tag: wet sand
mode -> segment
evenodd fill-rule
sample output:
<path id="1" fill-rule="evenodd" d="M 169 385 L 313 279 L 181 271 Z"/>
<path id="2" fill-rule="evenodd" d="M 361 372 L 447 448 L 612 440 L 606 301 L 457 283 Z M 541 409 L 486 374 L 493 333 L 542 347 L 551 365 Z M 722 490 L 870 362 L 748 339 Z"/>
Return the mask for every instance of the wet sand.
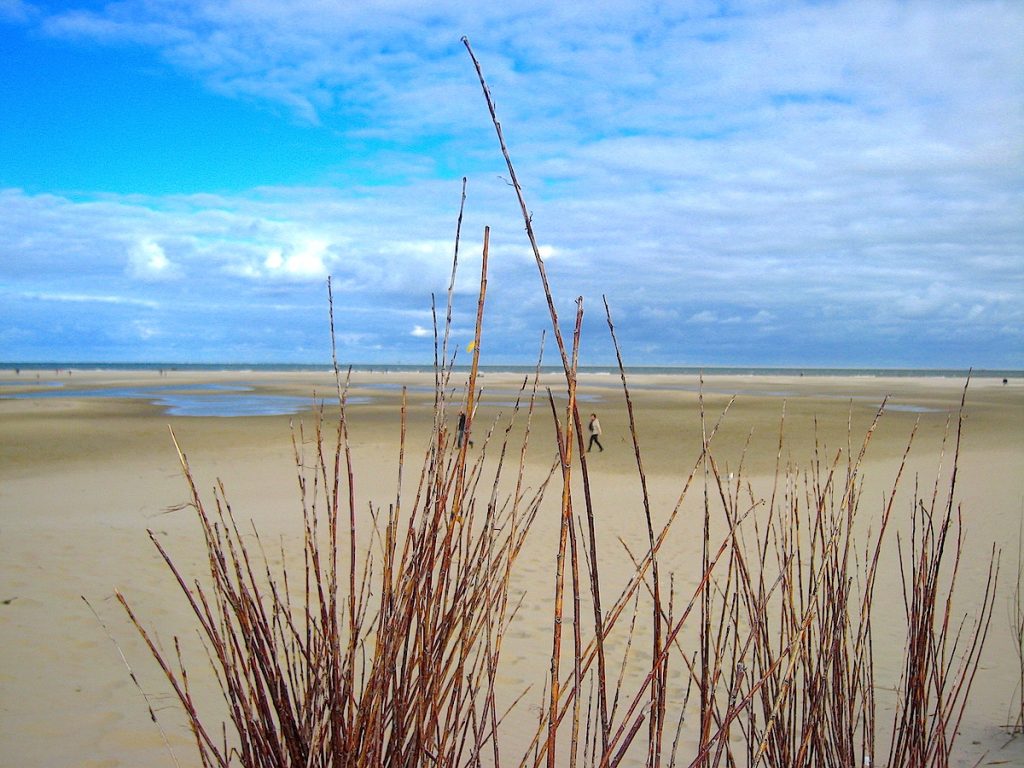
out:
<path id="1" fill-rule="evenodd" d="M 292 443 L 293 427 L 312 428 L 315 396 L 332 412 L 335 387 L 329 373 L 74 371 L 71 375 L 0 371 L 0 707 L 0 766 L 158 766 L 174 764 L 105 626 L 116 640 L 153 704 L 182 765 L 196 764 L 193 747 L 161 675 L 112 595 L 121 589 L 168 648 L 173 634 L 191 635 L 188 607 L 146 535 L 151 528 L 185 570 L 200 575 L 204 558 L 198 528 L 188 511 L 178 508 L 188 497 L 170 434 L 172 428 L 204 491 L 221 479 L 238 516 L 254 522 L 265 541 L 293 541 L 300 516 Z M 701 396 L 696 376 L 648 376 L 631 379 L 631 393 L 654 518 L 666 520 L 701 452 L 701 433 L 710 431 L 728 406 L 712 447 L 723 474 L 740 472 L 755 483 L 770 483 L 777 463 L 804 465 L 816 454 L 830 457 L 851 442 L 855 453 L 885 396 L 891 399 L 865 453 L 864 515 L 876 517 L 913 429 L 917 428 L 904 485 L 910 494 L 915 476 L 927 487 L 948 472 L 952 443 L 942 444 L 951 416 L 954 426 L 964 381 L 936 378 L 708 376 Z M 968 611 L 979 597 L 992 542 L 1003 549 L 1003 569 L 991 630 L 959 741 L 959 764 L 1024 764 L 1024 739 L 1005 736 L 1021 673 L 1007 616 L 1018 559 L 1017 535 L 1024 510 L 1024 380 L 975 379 L 968 390 L 956 497 L 962 507 L 966 545 L 956 606 Z M 417 469 L 426 450 L 433 415 L 432 374 L 355 373 L 350 391 L 350 433 L 355 462 L 357 507 L 386 506 L 396 495 L 402 385 L 408 386 L 407 466 Z M 600 414 L 605 452 L 589 454 L 606 592 L 615 595 L 631 570 L 620 539 L 637 551 L 643 549 L 642 499 L 622 388 L 617 376 L 588 375 L 581 380 L 582 411 Z M 548 660 L 537 648 L 550 647 L 550 597 L 557 531 L 558 494 L 550 491 L 519 562 L 513 588 L 528 595 L 509 637 L 502 680 L 511 690 L 532 682 L 539 696 Z M 484 397 L 474 421 L 474 451 L 481 451 L 489 426 L 500 441 L 523 377 L 491 374 L 483 377 Z M 299 399 L 263 401 L 300 408 L 298 413 L 262 416 L 174 415 L 167 408 L 246 395 Z M 545 400 L 533 417 L 528 455 L 529 480 L 537 485 L 555 457 L 550 411 Z M 663 566 L 678 573 L 681 586 L 692 578 L 696 536 L 685 512 Z M 890 540 L 876 602 L 895 616 L 903 608 L 894 540 Z M 875 642 L 879 668 L 896 667 L 902 650 L 902 633 L 897 626 L 877 628 Z M 407 470 L 403 492 L 412 495 L 418 472 Z M 523 715 L 509 722 L 526 731 L 531 716 L 525 703 Z M 545 376 L 561 406 L 559 378 Z"/>

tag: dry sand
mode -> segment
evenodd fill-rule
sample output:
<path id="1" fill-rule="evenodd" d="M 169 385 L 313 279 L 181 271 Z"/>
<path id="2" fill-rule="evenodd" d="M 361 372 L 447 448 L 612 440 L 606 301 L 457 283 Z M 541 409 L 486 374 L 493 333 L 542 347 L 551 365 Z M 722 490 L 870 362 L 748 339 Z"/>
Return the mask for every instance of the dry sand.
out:
<path id="1" fill-rule="evenodd" d="M 164 642 L 192 632 L 186 604 L 145 534 L 151 528 L 186 571 L 200 576 L 204 558 L 197 527 L 189 512 L 175 509 L 188 498 L 168 427 L 186 452 L 202 490 L 222 479 L 237 515 L 254 521 L 265 541 L 294 543 L 300 514 L 289 424 L 313 425 L 311 410 L 294 416 L 217 417 L 174 416 L 145 397 L 7 397 L 16 393 L 160 386 L 195 394 L 189 386 L 245 384 L 258 394 L 332 397 L 333 385 L 328 374 L 75 371 L 52 376 L 0 370 L 0 680 L 0 763 L 4 766 L 160 766 L 174 765 L 107 627 L 148 694 L 182 765 L 196 764 L 191 742 L 157 668 L 112 596 L 118 587 Z M 879 425 L 866 454 L 864 515 L 876 518 L 912 429 L 919 422 L 906 488 L 911 492 L 915 475 L 928 487 L 940 472 L 942 436 L 959 403 L 963 381 L 938 378 L 708 377 L 702 398 L 711 425 L 734 393 L 738 395 L 715 439 L 714 452 L 724 472 L 743 470 L 756 483 L 771 483 L 785 407 L 784 460 L 806 465 L 818 441 L 822 455 L 847 446 L 848 424 L 857 443 L 886 394 L 894 406 Z M 1024 737 L 1009 739 L 1004 727 L 1018 698 L 1020 670 L 1008 617 L 1018 556 L 1017 534 L 1024 511 L 1024 380 L 975 379 L 969 388 L 958 482 L 966 539 L 957 607 L 966 612 L 977 604 L 992 542 L 1003 549 L 1003 570 L 991 630 L 960 738 L 957 764 L 1024 764 Z M 616 594 L 631 569 L 619 538 L 640 552 L 645 539 L 639 483 L 622 392 L 617 377 L 594 375 L 583 380 L 584 410 L 600 413 L 605 452 L 590 454 L 606 595 Z M 359 507 L 386 505 L 396 496 L 400 384 L 409 384 L 409 466 L 417 466 L 426 448 L 432 410 L 432 375 L 361 374 L 354 376 L 350 417 Z M 701 420 L 695 376 L 644 376 L 631 384 L 655 520 L 665 520 L 701 450 Z M 518 565 L 513 591 L 528 593 L 505 650 L 502 683 L 512 690 L 532 681 L 536 692 L 511 723 L 526 732 L 548 663 L 551 589 L 557 527 L 557 494 L 550 493 Z M 522 378 L 512 375 L 488 375 L 474 428 L 475 451 L 479 451 L 488 426 L 498 418 L 497 441 Z M 693 583 L 699 543 L 689 505 L 661 566 L 676 573 L 680 592 Z M 538 483 L 554 457 L 551 421 L 546 404 L 534 418 L 529 457 L 531 482 Z M 882 613 L 898 617 L 903 607 L 894 539 L 890 539 L 876 600 Z M 896 618 L 876 628 L 875 647 L 881 673 L 898 667 L 904 636 Z M 518 757 L 513 729 L 506 744 L 508 758 Z M 412 495 L 416 472 L 408 471 L 405 493 Z M 905 519 L 909 501 L 897 506 Z M 213 395 L 238 396 L 224 388 Z"/>

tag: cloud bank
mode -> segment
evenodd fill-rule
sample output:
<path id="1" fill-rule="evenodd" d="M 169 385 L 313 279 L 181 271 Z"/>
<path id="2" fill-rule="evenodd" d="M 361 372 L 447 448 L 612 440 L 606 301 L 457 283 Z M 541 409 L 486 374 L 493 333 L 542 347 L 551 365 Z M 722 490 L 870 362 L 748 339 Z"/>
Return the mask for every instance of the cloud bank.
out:
<path id="1" fill-rule="evenodd" d="M 462 176 L 469 177 L 455 325 L 470 332 L 483 226 L 493 227 L 485 351 L 494 362 L 530 362 L 547 318 L 515 200 L 461 35 L 468 34 L 488 78 L 528 202 L 562 317 L 571 317 L 578 294 L 585 298 L 587 332 L 584 363 L 611 362 L 600 297 L 607 294 L 626 353 L 637 364 L 949 367 L 1024 367 L 1024 51 L 1024 8 L 1008 3 L 780 2 L 660 4 L 611 2 L 577 10 L 527 2 L 503 11 L 456 3 L 186 3 L 151 0 L 71 8 L 8 1 L 0 9 L 1 31 L 25 44 L 95 51 L 116 61 L 127 52 L 227 103 L 239 103 L 314 143 L 330 139 L 332 158 L 299 185 L 268 164 L 261 187 L 196 190 L 193 176 L 177 195 L 147 189 L 144 156 L 136 189 L 114 191 L 98 180 L 88 189 L 46 188 L 8 176 L 0 200 L 0 294 L 10 310 L 0 337 L 0 357 L 15 360 L 59 358 L 313 362 L 327 356 L 325 278 L 332 274 L 350 361 L 427 362 L 432 359 L 431 294 L 445 301 Z"/>

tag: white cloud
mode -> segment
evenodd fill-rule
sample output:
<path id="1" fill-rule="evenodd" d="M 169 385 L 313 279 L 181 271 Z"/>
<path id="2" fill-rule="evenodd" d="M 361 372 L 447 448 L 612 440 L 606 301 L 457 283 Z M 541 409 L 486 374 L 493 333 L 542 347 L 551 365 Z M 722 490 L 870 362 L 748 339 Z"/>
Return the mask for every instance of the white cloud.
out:
<path id="1" fill-rule="evenodd" d="M 719 322 L 717 315 L 713 312 L 709 310 L 704 310 L 692 315 L 687 322 L 701 324 L 710 324 Z"/>
<path id="2" fill-rule="evenodd" d="M 511 132 L 532 145 L 536 168 L 546 161 L 575 175 L 571 144 L 584 147 L 597 135 L 612 140 L 625 135 L 639 138 L 617 161 L 664 173 L 656 152 L 646 152 L 643 139 L 677 135 L 698 141 L 766 134 L 801 148 L 824 141 L 861 137 L 859 158 L 912 163 L 937 149 L 954 159 L 969 147 L 1019 147 L 1020 109 L 1007 106 L 1020 87 L 1024 14 L 1018 6 L 995 2 L 953 2 L 938 9 L 928 2 L 738 3 L 729 18 L 720 15 L 716 4 L 688 5 L 683 13 L 651 2 L 604 2 L 599 13 L 570 11 L 567 5 L 527 2 L 508 8 L 414 2 L 360 5 L 314 1 L 284 3 L 153 0 L 144 4 L 112 3 L 95 10 L 72 9 L 52 14 L 42 26 L 51 35 L 111 42 L 130 41 L 152 47 L 176 67 L 220 93 L 261 99 L 285 106 L 306 122 L 329 119 L 336 110 L 355 117 L 366 135 L 405 136 L 486 126 L 460 35 L 470 35 Z M 538 40 L 537 27 L 557 31 Z M 888 137 L 899 137 L 899 147 L 890 147 Z"/>
<path id="3" fill-rule="evenodd" d="M 655 305 L 656 306 L 644 305 L 640 311 L 645 320 L 660 324 L 666 324 L 678 322 L 679 318 L 679 312 L 677 308 L 669 306 Z M 628 319 L 628 313 L 622 313 L 616 309 L 614 317 L 618 319 Z"/>
<path id="4" fill-rule="evenodd" d="M 159 336 L 161 332 L 158 327 L 144 321 L 135 320 L 131 325 L 132 333 L 139 339 L 143 341 L 148 341 Z"/>
<path id="5" fill-rule="evenodd" d="M 433 331 L 420 325 L 416 325 L 410 333 L 414 337 L 418 338 L 431 337 L 433 336 Z"/>
<path id="6" fill-rule="evenodd" d="M 283 253 L 281 247 L 272 247 L 269 251 L 264 262 L 265 267 L 269 270 L 273 271 L 282 268 L 284 264 Z"/>
<path id="7" fill-rule="evenodd" d="M 537 250 L 542 260 L 546 262 L 560 253 L 560 250 L 551 245 L 539 245 Z"/>
<path id="8" fill-rule="evenodd" d="M 42 293 L 27 292 L 21 294 L 21 298 L 36 301 L 42 301 L 64 303 L 87 304 L 91 303 L 121 305 L 131 305 L 153 309 L 160 307 L 158 302 L 130 297 L 115 295 L 99 295 L 41 292 Z"/>
<path id="9" fill-rule="evenodd" d="M 279 269 L 290 276 L 301 278 L 325 278 L 328 273 L 327 261 L 330 244 L 327 239 L 316 237 L 310 237 L 294 245 L 291 251 L 281 258 L 278 266 L 270 269 Z"/>
<path id="10" fill-rule="evenodd" d="M 162 246 L 153 239 L 146 238 L 132 244 L 129 249 L 129 258 L 128 271 L 131 276 L 145 280 L 161 280 L 177 278 L 180 274 L 180 270 L 167 256 Z"/>

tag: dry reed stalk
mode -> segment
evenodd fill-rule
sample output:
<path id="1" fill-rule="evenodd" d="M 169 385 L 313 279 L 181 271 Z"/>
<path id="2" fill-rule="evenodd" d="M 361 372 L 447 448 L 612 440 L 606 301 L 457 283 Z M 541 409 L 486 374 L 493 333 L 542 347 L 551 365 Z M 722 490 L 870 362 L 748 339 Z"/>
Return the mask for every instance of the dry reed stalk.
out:
<path id="1" fill-rule="evenodd" d="M 86 597 L 81 596 L 81 598 L 116 649 L 119 656 L 127 671 L 132 683 L 139 692 L 144 700 L 151 720 L 157 727 L 163 744 L 176 768 L 180 768 L 180 764 L 162 725 L 157 717 L 151 697 L 142 686 L 119 644 L 98 613 Z"/>
<path id="2" fill-rule="evenodd" d="M 819 461 L 817 473 L 806 480 L 806 538 L 801 529 L 801 506 L 792 475 L 786 477 L 789 512 L 784 518 L 775 507 L 780 471 L 773 484 L 768 525 L 757 535 L 758 578 L 752 577 L 738 536 L 734 536 L 724 587 L 719 587 L 723 607 L 714 626 L 713 590 L 707 586 L 699 596 L 701 618 L 699 687 L 701 699 L 700 748 L 695 764 L 706 766 L 732 754 L 721 747 L 711 758 L 711 725 L 718 722 L 720 731 L 737 716 L 734 706 L 747 671 L 737 660 L 750 651 L 757 664 L 751 687 L 761 690 L 763 724 L 759 727 L 747 696 L 744 701 L 751 718 L 747 726 L 748 754 L 754 762 L 771 753 L 775 764 L 802 764 L 830 755 L 841 764 L 849 764 L 858 748 L 869 761 L 873 757 L 875 720 L 873 664 L 870 657 L 870 610 L 881 545 L 904 464 L 900 466 L 876 540 L 866 544 L 862 592 L 859 600 L 852 594 L 848 575 L 856 556 L 852 526 L 859 503 L 860 474 L 866 449 L 882 411 L 878 412 L 854 458 L 852 447 L 853 429 L 849 427 L 845 483 L 836 484 L 835 475 L 842 452 L 837 453 L 830 466 Z M 482 70 L 466 38 L 462 38 L 476 70 L 534 252 L 570 392 L 575 390 L 575 366 L 568 363 L 551 293 L 525 201 Z M 738 503 L 730 503 L 709 447 L 702 387 L 700 401 L 703 441 L 704 494 L 703 579 L 707 580 L 713 568 L 710 543 L 711 511 L 710 490 L 716 488 L 727 522 L 733 522 Z M 773 545 L 783 586 L 778 640 L 757 627 L 768 598 L 763 573 Z M 651 669 L 652 690 L 648 764 L 659 765 L 663 713 L 659 704 L 658 665 Z M 559 683 L 553 661 L 547 744 L 548 765 L 553 763 L 556 705 Z M 660 581 L 655 574 L 653 611 L 655 658 L 660 659 Z M 725 676 L 729 705 L 724 713 L 719 712 L 717 688 Z M 649 521 L 650 567 L 657 572 L 657 548 Z M 631 412 L 630 423 L 642 486 L 645 480 Z M 740 620 L 754 627 L 739 653 Z M 623 367 L 609 311 L 608 322 L 622 371 Z M 624 740 L 631 741 L 641 721 L 635 720 Z M 607 633 L 601 622 L 595 637 L 600 643 Z M 621 746 L 611 761 L 612 765 L 623 755 Z M 572 500 L 563 498 L 563 517 Z M 602 718 L 602 733 L 608 733 L 608 721 Z M 776 465 L 781 461 L 782 428 Z M 559 548 L 559 562 L 564 553 L 564 537 Z M 591 560 L 596 568 L 596 548 L 592 548 Z M 632 410 L 623 374 L 628 410 Z M 625 733 L 620 725 L 613 742 Z M 810 567 L 802 566 L 805 550 Z M 782 659 L 789 659 L 780 677 Z M 569 694 L 575 697 L 579 680 Z"/>
<path id="3" fill-rule="evenodd" d="M 661 583 L 656 554 L 655 537 L 646 475 L 644 471 L 633 406 L 620 347 L 617 339 L 607 298 L 603 296 L 609 333 L 614 347 L 624 394 L 637 471 L 641 487 L 644 515 L 651 555 L 652 591 L 652 659 L 662 658 L 662 622 L 663 608 L 661 593 Z M 663 663 L 658 666 L 651 688 L 651 704 L 652 715 L 649 727 L 648 761 L 651 766 L 660 765 L 665 712 L 666 681 L 668 676 L 668 658 L 665 654 Z"/>
<path id="4" fill-rule="evenodd" d="M 1016 692 L 1016 701 L 1010 704 L 1014 714 L 1008 716 L 1007 730 L 1013 735 L 1024 731 L 1024 511 L 1018 529 L 1016 569 L 1009 609 L 1009 619 L 1012 636 L 1014 640 L 1014 649 L 1017 659 L 1019 677 Z"/>
<path id="5" fill-rule="evenodd" d="M 944 499 L 940 498 L 938 472 L 931 498 L 927 503 L 916 494 L 913 502 L 909 552 L 899 548 L 908 626 L 908 634 L 903 673 L 898 690 L 896 722 L 889 754 L 889 766 L 933 765 L 942 767 L 950 765 L 950 757 L 992 617 L 999 566 L 999 555 L 993 543 L 983 597 L 972 622 L 965 615 L 953 630 L 953 599 L 962 551 L 962 520 L 955 494 L 966 394 L 965 386 L 958 415 L 948 489 Z M 944 574 L 943 566 L 952 542 L 952 564 Z M 955 525 L 956 539 L 949 542 Z"/>
<path id="6" fill-rule="evenodd" d="M 600 734 L 603 750 L 606 746 L 609 730 L 607 711 L 607 692 L 603 621 L 595 527 L 589 489 L 589 476 L 583 449 L 581 418 L 575 403 L 576 366 L 569 359 L 562 336 L 557 312 L 544 265 L 532 226 L 532 222 L 519 181 L 505 143 L 500 123 L 480 65 L 467 38 L 463 36 L 462 41 L 474 65 L 519 205 L 523 216 L 526 233 L 532 249 L 549 311 L 554 336 L 566 378 L 570 402 L 566 424 L 567 441 L 571 441 L 573 425 L 578 439 L 587 514 L 590 552 L 588 557 L 591 597 L 594 608 L 596 645 L 598 668 L 598 710 L 601 720 Z M 556 675 L 558 662 L 553 653 L 550 716 L 556 716 L 559 683 Z M 564 460 L 572 455 L 568 451 L 563 459 L 564 486 L 569 487 L 572 463 Z M 554 766 L 554 731 L 549 733 L 547 749 L 549 766 Z M 557 637 L 560 633 L 560 606 L 556 598 L 556 639 L 553 644 L 555 653 L 559 647 Z M 571 516 L 566 499 L 563 499 L 563 516 Z M 561 558 L 565 555 L 559 554 L 559 574 Z M 578 353 L 578 346 L 574 346 L 574 354 Z"/>
<path id="7" fill-rule="evenodd" d="M 285 564 L 277 573 L 263 555 L 263 568 L 257 568 L 220 486 L 216 490 L 216 514 L 208 515 L 183 451 L 178 454 L 207 547 L 208 581 L 189 583 L 157 540 L 152 539 L 192 607 L 209 654 L 213 676 L 221 685 L 232 735 L 218 743 L 195 707 L 188 686 L 189 673 L 180 654 L 176 670 L 122 597 L 126 610 L 160 665 L 189 718 L 203 765 L 350 765 L 417 764 L 424 760 L 456 765 L 493 743 L 494 764 L 498 764 L 497 730 L 505 714 L 497 711 L 493 686 L 507 615 L 509 576 L 542 498 L 542 490 L 528 499 L 522 486 L 526 455 L 523 444 L 514 499 L 499 505 L 500 461 L 482 526 L 477 518 L 477 485 L 482 460 L 467 472 L 466 442 L 453 454 L 443 423 L 445 391 L 439 386 L 434 433 L 405 532 L 401 533 L 402 487 L 407 427 L 404 392 L 396 498 L 384 519 L 371 507 L 374 547 L 359 564 L 354 479 L 347 435 L 347 390 L 334 357 L 340 417 L 332 440 L 327 437 L 321 409 L 309 458 L 304 427 L 292 432 L 303 523 L 302 579 L 294 596 Z M 342 596 L 338 576 L 342 543 L 337 521 L 343 505 L 349 510 L 347 594 Z M 486 286 L 486 231 L 475 344 L 479 351 Z M 472 406 L 479 353 L 475 357 L 467 397 Z M 451 362 L 436 380 L 448 381 Z M 380 551 L 380 570 L 376 571 L 373 549 Z M 327 519 L 327 532 L 319 530 L 321 517 Z"/>
<path id="8" fill-rule="evenodd" d="M 461 242 L 461 231 L 466 199 L 467 178 L 463 176 L 459 208 L 455 231 L 451 274 L 447 291 L 447 310 L 445 319 L 443 340 L 439 348 L 437 340 L 437 327 L 436 318 L 434 323 L 435 335 L 435 396 L 448 388 L 448 377 L 442 378 L 441 374 L 446 371 L 450 373 L 451 369 L 443 363 L 448 360 L 448 348 L 452 323 L 452 315 L 454 303 L 454 293 L 458 262 L 459 250 Z M 436 354 L 440 348 L 440 359 Z"/>

